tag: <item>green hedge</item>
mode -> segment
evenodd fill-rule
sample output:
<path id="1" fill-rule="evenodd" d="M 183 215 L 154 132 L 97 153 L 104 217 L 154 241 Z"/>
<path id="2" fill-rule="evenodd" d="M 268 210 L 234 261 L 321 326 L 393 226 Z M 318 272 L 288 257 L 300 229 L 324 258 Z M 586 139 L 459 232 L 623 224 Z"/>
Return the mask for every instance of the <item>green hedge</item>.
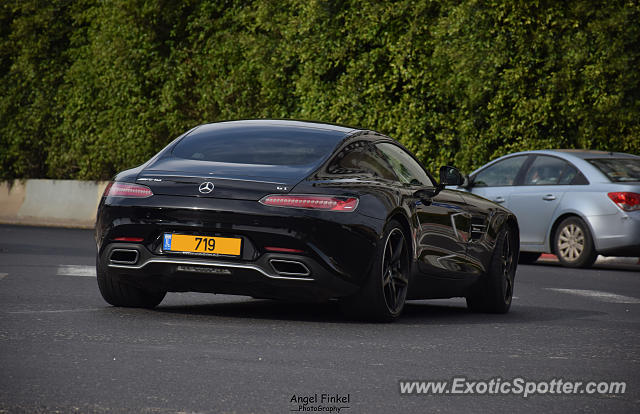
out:
<path id="1" fill-rule="evenodd" d="M 538 148 L 583 148 L 640 153 L 640 4 L 636 1 L 440 1 L 418 0 L 380 1 L 317 1 L 109 0 L 105 1 L 19 0 L 0 4 L 0 179 L 43 177 L 105 180 L 118 171 L 143 162 L 181 132 L 197 124 L 229 119 L 256 118 L 292 118 L 344 123 L 378 130 L 402 141 L 433 170 L 443 163 L 454 163 L 466 172 L 504 153 Z"/>

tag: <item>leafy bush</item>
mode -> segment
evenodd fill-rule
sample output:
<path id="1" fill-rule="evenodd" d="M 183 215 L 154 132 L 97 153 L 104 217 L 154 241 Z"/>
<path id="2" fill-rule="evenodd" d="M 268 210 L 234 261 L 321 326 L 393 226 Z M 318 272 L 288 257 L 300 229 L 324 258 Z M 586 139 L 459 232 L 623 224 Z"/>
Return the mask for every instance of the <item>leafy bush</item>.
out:
<path id="1" fill-rule="evenodd" d="M 433 170 L 443 163 L 452 163 L 467 171 L 505 153 L 538 148 L 583 148 L 640 153 L 640 7 L 636 1 L 538 1 L 534 2 L 402 0 L 392 1 L 314 1 L 114 0 L 101 2 L 58 0 L 25 0 L 0 4 L 0 161 L 2 179 L 38 177 L 88 179 L 108 179 L 116 172 L 143 162 L 181 132 L 198 124 L 228 119 L 257 118 L 294 118 L 349 124 L 378 130 L 402 141 Z"/>

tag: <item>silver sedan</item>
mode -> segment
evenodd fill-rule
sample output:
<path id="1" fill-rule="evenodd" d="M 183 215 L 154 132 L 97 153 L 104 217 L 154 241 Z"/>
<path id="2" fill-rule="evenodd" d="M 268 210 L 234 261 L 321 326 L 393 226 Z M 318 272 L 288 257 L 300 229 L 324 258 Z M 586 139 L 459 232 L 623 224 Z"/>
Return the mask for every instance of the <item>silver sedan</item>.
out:
<path id="1" fill-rule="evenodd" d="M 461 188 L 505 206 L 516 214 L 520 227 L 521 263 L 533 262 L 543 253 L 555 253 L 563 265 L 571 267 L 587 267 L 592 265 L 598 254 L 606 256 L 640 256 L 640 157 L 632 154 L 576 150 L 542 150 L 510 154 L 497 159 L 472 172 Z"/>

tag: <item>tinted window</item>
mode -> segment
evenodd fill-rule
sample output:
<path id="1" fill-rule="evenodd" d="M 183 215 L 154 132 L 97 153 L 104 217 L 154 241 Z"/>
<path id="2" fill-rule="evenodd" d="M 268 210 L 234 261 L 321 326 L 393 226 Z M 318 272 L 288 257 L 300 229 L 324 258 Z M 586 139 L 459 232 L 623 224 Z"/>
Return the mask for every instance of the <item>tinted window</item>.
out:
<path id="1" fill-rule="evenodd" d="M 582 176 L 575 167 L 567 163 L 567 165 L 561 177 L 560 176 L 559 184 L 564 185 L 574 184 L 578 184 L 578 175 L 580 179 Z"/>
<path id="2" fill-rule="evenodd" d="M 392 168 L 383 155 L 374 145 L 367 141 L 358 141 L 350 144 L 341 150 L 336 156 L 327 169 L 328 174 L 360 174 L 371 175 L 390 180 L 397 180 Z"/>
<path id="3" fill-rule="evenodd" d="M 217 162 L 247 164 L 278 165 L 303 165 L 315 163 L 330 153 L 345 134 L 334 131 L 310 128 L 273 126 L 228 127 L 223 124 L 202 126 L 180 141 L 173 150 L 173 156 L 187 159 Z"/>
<path id="4" fill-rule="evenodd" d="M 481 187 L 506 186 L 510 186 L 514 184 L 518 172 L 526 160 L 528 156 L 525 155 L 521 156 L 511 157 L 496 163 L 486 168 L 478 173 L 473 179 L 474 186 Z"/>
<path id="5" fill-rule="evenodd" d="M 523 185 L 558 185 L 567 167 L 572 168 L 567 162 L 558 158 L 546 156 L 537 156 L 534 161 L 530 166 L 527 171 L 524 178 Z"/>
<path id="6" fill-rule="evenodd" d="M 396 145 L 388 143 L 382 143 L 376 145 L 379 151 L 385 160 L 392 168 L 400 181 L 405 184 L 428 186 L 433 186 L 433 185 L 427 174 L 421 166 L 408 154 L 401 148 Z"/>
<path id="7" fill-rule="evenodd" d="M 596 167 L 608 177 L 613 182 L 625 182 L 640 181 L 640 159 L 630 158 L 625 158 L 621 159 L 594 159 L 586 160 Z"/>

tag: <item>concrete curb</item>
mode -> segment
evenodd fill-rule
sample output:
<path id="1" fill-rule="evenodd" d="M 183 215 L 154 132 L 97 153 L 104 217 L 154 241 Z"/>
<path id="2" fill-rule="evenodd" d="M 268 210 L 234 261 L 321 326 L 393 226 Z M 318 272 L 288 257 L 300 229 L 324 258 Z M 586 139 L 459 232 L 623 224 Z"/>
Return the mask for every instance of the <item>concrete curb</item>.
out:
<path id="1" fill-rule="evenodd" d="M 0 183 L 0 223 L 36 225 L 67 227 L 94 228 L 95 220 L 98 205 L 103 192 L 108 182 L 99 182 L 68 180 L 31 179 L 29 180 Z"/>
<path id="2" fill-rule="evenodd" d="M 634 257 L 615 257 L 611 256 L 607 257 L 600 255 L 598 255 L 595 265 L 613 265 L 632 266 L 636 267 L 640 270 L 640 258 Z M 556 255 L 543 253 L 538 260 L 539 263 L 560 263 Z"/>

